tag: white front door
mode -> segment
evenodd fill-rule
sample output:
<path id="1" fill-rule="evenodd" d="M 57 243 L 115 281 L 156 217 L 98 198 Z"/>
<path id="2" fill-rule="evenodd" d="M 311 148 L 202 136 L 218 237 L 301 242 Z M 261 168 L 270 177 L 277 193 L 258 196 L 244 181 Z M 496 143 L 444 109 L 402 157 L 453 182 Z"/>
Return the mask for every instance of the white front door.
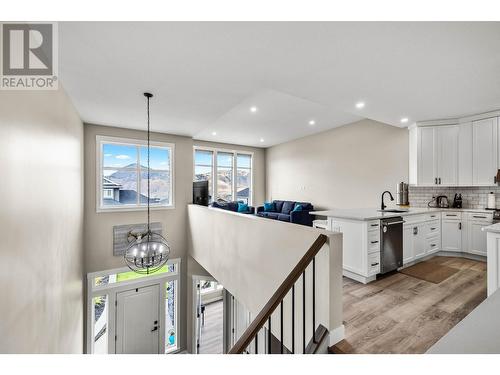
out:
<path id="1" fill-rule="evenodd" d="M 116 294 L 116 354 L 159 354 L 159 334 L 160 330 L 159 309 L 159 301 L 160 289 L 158 284 L 146 287 L 138 288 L 122 292 Z"/>

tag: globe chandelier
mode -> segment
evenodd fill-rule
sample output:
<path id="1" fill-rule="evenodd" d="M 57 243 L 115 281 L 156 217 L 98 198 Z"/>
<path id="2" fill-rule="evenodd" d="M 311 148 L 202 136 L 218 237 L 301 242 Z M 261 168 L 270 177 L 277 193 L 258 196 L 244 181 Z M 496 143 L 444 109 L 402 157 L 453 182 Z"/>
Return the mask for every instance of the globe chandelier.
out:
<path id="1" fill-rule="evenodd" d="M 133 271 L 140 274 L 150 274 L 159 270 L 167 263 L 170 252 L 170 247 L 165 238 L 158 233 L 152 231 L 150 227 L 150 100 L 154 95 L 146 92 L 144 95 L 147 101 L 147 190 L 147 227 L 145 232 L 137 234 L 129 233 L 134 239 L 131 241 L 124 254 L 124 259 L 127 266 Z"/>

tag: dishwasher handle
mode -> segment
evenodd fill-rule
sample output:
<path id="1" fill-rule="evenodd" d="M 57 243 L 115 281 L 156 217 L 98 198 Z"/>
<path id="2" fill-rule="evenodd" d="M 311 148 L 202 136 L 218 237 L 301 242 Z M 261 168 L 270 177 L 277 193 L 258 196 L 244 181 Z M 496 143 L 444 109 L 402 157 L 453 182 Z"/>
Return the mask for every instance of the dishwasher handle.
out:
<path id="1" fill-rule="evenodd" d="M 383 224 L 384 226 L 388 226 L 393 225 L 402 224 L 406 222 L 407 221 L 401 220 L 403 221 L 392 222 L 388 222 Z"/>

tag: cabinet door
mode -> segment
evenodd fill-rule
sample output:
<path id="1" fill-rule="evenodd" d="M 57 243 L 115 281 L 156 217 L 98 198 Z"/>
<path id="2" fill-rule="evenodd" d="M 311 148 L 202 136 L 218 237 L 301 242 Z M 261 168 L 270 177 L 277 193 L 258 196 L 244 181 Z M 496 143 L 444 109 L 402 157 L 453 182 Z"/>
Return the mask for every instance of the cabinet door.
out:
<path id="1" fill-rule="evenodd" d="M 447 251 L 462 251 L 462 232 L 461 230 L 462 226 L 461 221 L 457 220 L 447 220 L 443 219 L 442 224 L 442 250 Z"/>
<path id="2" fill-rule="evenodd" d="M 487 255 L 487 233 L 482 231 L 482 228 L 492 224 L 482 221 L 469 221 L 468 230 L 469 228 L 468 244 L 468 248 L 469 252 L 475 254 L 485 256 Z"/>
<path id="3" fill-rule="evenodd" d="M 427 245 L 425 229 L 425 224 L 419 224 L 413 226 L 413 246 L 415 260 L 416 259 L 420 258 L 426 255 Z"/>
<path id="4" fill-rule="evenodd" d="M 472 122 L 459 124 L 458 145 L 458 186 L 471 186 L 473 182 L 473 141 Z"/>
<path id="5" fill-rule="evenodd" d="M 404 225 L 403 228 L 403 264 L 406 264 L 414 260 L 413 241 L 413 230 L 414 226 L 412 225 Z"/>
<path id="6" fill-rule="evenodd" d="M 435 127 L 422 127 L 418 129 L 418 186 L 432 186 L 436 185 L 437 172 L 436 169 L 436 158 L 435 135 Z"/>
<path id="7" fill-rule="evenodd" d="M 494 175 L 496 177 L 498 162 L 497 148 L 498 146 L 497 133 L 498 131 L 497 118 L 491 118 L 472 122 L 473 132 L 473 185 L 478 186 L 490 186 L 495 185 Z"/>
<path id="8" fill-rule="evenodd" d="M 436 176 L 438 179 L 438 184 L 446 186 L 456 186 L 458 183 L 458 145 L 459 125 L 452 125 L 450 126 L 440 126 L 435 129 L 436 140 L 437 172 Z"/>

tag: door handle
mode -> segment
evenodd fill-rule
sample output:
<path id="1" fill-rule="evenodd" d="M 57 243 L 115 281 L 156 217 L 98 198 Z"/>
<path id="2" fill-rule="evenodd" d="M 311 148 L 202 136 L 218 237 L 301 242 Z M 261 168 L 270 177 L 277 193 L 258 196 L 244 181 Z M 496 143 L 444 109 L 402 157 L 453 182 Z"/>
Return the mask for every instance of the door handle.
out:
<path id="1" fill-rule="evenodd" d="M 439 184 L 441 184 L 441 178 L 440 177 L 438 178 Z"/>
<path id="2" fill-rule="evenodd" d="M 459 222 L 459 230 L 463 229 L 462 228 L 462 224 L 463 223 Z"/>
<path id="3" fill-rule="evenodd" d="M 413 234 L 416 235 L 418 234 L 418 227 L 414 227 L 413 230 Z"/>
<path id="4" fill-rule="evenodd" d="M 156 326 L 150 331 L 153 332 L 158 330 L 158 326 Z"/>
<path id="5" fill-rule="evenodd" d="M 438 180 L 436 176 L 435 181 L 436 186 L 438 184 Z"/>

